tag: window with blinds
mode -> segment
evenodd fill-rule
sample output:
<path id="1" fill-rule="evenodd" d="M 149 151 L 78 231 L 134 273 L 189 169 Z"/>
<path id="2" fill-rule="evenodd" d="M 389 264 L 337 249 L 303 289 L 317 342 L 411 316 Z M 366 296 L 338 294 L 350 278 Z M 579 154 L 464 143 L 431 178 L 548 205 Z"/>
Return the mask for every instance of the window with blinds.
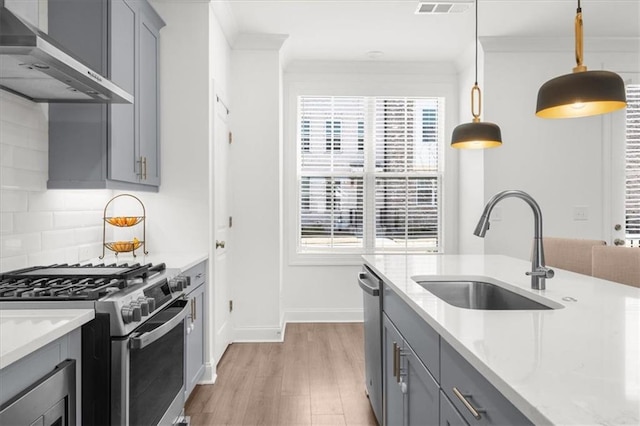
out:
<path id="1" fill-rule="evenodd" d="M 640 85 L 627 85 L 626 133 L 625 170 L 625 232 L 627 241 L 632 245 L 639 245 L 640 241 Z"/>
<path id="2" fill-rule="evenodd" d="M 298 216 L 298 253 L 382 252 L 407 251 L 439 251 L 441 246 L 442 160 L 444 102 L 442 98 L 422 98 L 299 96 L 298 101 L 297 131 Z"/>

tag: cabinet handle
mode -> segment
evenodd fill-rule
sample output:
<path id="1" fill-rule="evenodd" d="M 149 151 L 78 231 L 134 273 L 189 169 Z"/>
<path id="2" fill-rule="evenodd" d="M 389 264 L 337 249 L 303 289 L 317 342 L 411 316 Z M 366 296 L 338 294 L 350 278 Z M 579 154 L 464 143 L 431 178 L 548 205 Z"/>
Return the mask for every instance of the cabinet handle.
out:
<path id="1" fill-rule="evenodd" d="M 400 383 L 400 346 L 395 342 L 393 342 L 393 374 L 396 379 L 397 383 Z"/>
<path id="2" fill-rule="evenodd" d="M 197 305 L 196 296 L 194 296 L 192 300 L 193 308 L 193 313 L 192 318 L 194 322 L 197 318 Z"/>
<path id="3" fill-rule="evenodd" d="M 219 248 L 225 248 L 225 241 L 220 241 L 216 240 L 215 245 L 216 249 Z"/>
<path id="4" fill-rule="evenodd" d="M 484 409 L 472 407 L 474 406 L 468 401 L 467 396 L 471 396 L 469 395 L 464 395 L 455 387 L 453 387 L 453 392 L 469 411 L 476 420 L 480 420 L 481 418 L 480 412 L 481 413 L 486 411 Z"/>
<path id="5" fill-rule="evenodd" d="M 143 179 L 146 180 L 147 180 L 147 161 L 146 157 L 142 157 L 143 175 Z"/>

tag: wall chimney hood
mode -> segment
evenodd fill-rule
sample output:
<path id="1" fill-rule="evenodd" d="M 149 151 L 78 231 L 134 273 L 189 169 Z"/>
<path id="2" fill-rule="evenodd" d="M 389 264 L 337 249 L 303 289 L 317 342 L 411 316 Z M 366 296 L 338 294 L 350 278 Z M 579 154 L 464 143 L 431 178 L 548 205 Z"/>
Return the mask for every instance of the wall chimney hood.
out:
<path id="1" fill-rule="evenodd" d="M 53 39 L 30 24 L 25 22 L 5 7 L 4 0 L 0 0 L 0 88 L 35 102 L 86 103 L 133 103 L 133 96 L 106 78 L 91 69 L 67 53 Z"/>

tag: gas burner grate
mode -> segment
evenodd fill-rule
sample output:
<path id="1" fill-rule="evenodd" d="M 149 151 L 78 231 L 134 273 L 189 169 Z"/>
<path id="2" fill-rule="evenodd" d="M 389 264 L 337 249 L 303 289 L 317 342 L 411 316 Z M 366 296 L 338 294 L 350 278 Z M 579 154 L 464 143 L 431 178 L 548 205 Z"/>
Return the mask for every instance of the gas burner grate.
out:
<path id="1" fill-rule="evenodd" d="M 153 266 L 149 264 L 143 265 L 137 263 L 132 265 L 125 264 L 71 265 L 66 264 L 32 267 L 0 274 L 0 301 L 15 300 L 97 300 L 111 293 L 127 287 L 147 278 L 150 274 L 163 271 L 167 268 L 164 263 Z"/>

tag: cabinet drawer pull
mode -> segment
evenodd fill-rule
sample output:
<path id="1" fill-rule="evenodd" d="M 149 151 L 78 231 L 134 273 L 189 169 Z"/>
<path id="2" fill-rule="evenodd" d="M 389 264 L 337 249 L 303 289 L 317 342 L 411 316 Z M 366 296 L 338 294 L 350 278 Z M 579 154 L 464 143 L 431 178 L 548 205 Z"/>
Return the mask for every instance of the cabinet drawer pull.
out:
<path id="1" fill-rule="evenodd" d="M 393 374 L 398 384 L 400 381 L 400 347 L 395 341 L 393 344 Z"/>
<path id="2" fill-rule="evenodd" d="M 458 398 L 465 406 L 476 420 L 480 420 L 481 418 L 480 412 L 481 413 L 486 411 L 478 407 L 478 409 L 474 407 L 473 406 L 468 400 L 465 395 L 464 395 L 455 387 L 453 387 L 453 391 L 454 393 Z"/>

